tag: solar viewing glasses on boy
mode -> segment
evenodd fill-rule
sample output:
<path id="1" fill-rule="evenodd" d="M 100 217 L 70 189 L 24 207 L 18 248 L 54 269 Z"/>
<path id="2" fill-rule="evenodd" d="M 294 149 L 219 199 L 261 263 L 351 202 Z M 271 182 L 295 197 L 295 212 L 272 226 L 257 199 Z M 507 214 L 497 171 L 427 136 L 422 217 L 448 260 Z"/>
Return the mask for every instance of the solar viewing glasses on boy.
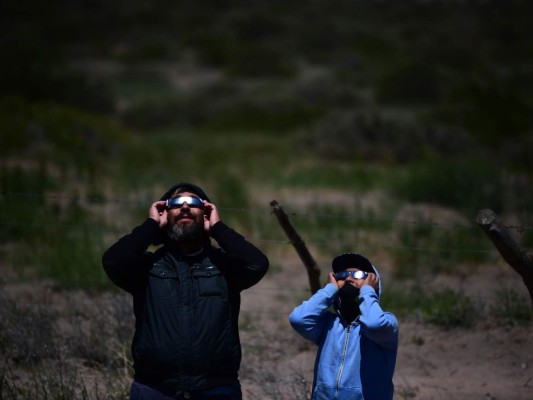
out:
<path id="1" fill-rule="evenodd" d="M 346 253 L 333 258 L 332 271 L 328 275 L 326 285 L 315 293 L 311 298 L 294 309 L 289 318 L 291 325 L 300 335 L 316 344 L 318 348 L 315 363 L 311 400 L 357 400 L 392 400 L 394 391 L 393 378 L 397 354 L 399 326 L 397 319 L 393 314 L 382 309 L 379 302 L 382 288 L 380 277 L 377 270 L 366 257 L 359 254 Z"/>

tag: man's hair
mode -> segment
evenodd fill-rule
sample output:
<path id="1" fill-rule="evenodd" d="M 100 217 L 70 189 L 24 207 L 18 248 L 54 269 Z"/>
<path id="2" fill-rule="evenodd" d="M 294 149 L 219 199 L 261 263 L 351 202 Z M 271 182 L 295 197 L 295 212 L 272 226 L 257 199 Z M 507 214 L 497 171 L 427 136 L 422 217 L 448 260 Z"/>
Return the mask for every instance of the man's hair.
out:
<path id="1" fill-rule="evenodd" d="M 192 193 L 201 198 L 201 196 L 186 187 L 178 187 L 170 196 L 170 198 L 172 198 L 182 193 L 187 192 Z"/>
<path id="2" fill-rule="evenodd" d="M 181 193 L 185 191 L 190 191 L 188 192 L 194 193 L 202 199 L 205 200 L 210 201 L 208 197 L 204 191 L 199 186 L 189 183 L 182 182 L 184 183 L 179 183 L 173 186 L 167 190 L 160 200 L 166 200 L 172 197 L 176 194 Z"/>

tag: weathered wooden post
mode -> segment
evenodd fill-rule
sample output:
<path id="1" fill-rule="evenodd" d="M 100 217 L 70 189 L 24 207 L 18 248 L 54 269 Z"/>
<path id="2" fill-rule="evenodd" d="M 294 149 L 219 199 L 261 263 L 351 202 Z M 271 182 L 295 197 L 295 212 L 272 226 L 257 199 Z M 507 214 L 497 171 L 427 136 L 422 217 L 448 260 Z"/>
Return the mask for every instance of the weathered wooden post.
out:
<path id="1" fill-rule="evenodd" d="M 479 210 L 476 221 L 478 225 L 488 236 L 504 259 L 522 278 L 529 292 L 530 298 L 533 306 L 533 258 L 528 252 L 520 247 L 512 238 L 504 224 L 501 222 L 493 211 L 489 209 Z"/>
<path id="2" fill-rule="evenodd" d="M 283 210 L 276 200 L 270 202 L 271 207 L 279 222 L 304 264 L 307 270 L 311 292 L 313 294 L 320 289 L 320 270 L 317 264 L 311 255 L 304 242 L 299 235 Z"/>

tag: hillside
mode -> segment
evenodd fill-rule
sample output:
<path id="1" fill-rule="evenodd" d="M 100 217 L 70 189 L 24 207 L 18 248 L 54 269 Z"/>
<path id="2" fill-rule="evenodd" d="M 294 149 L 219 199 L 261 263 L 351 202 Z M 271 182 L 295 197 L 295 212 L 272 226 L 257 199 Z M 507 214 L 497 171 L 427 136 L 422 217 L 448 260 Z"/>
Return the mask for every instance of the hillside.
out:
<path id="1" fill-rule="evenodd" d="M 507 265 L 474 222 L 479 209 L 491 208 L 504 220 L 516 241 L 527 250 L 533 248 L 533 164 L 532 157 L 533 66 L 530 17 L 533 3 L 525 1 L 422 2 L 312 1 L 297 5 L 277 0 L 242 2 L 131 1 L 58 2 L 7 1 L 0 16 L 4 34 L 0 46 L 4 58 L 0 66 L 0 287 L 0 397 L 8 399 L 71 398 L 120 399 L 126 395 L 131 375 L 129 344 L 133 323 L 129 298 L 112 286 L 100 267 L 100 255 L 110 244 L 145 219 L 149 204 L 177 181 L 191 181 L 203 186 L 218 206 L 225 221 L 266 251 L 272 267 L 264 281 L 243 295 L 241 326 L 244 351 L 241 373 L 246 399 L 308 399 L 315 350 L 292 332 L 286 319 L 293 307 L 308 297 L 308 280 L 301 262 L 272 214 L 269 201 L 280 201 L 326 277 L 332 256 L 348 250 L 365 254 L 381 269 L 386 289 L 382 304 L 398 315 L 401 323 L 401 343 L 395 381 L 397 399 L 527 399 L 532 387 L 531 308 L 522 280 Z"/>

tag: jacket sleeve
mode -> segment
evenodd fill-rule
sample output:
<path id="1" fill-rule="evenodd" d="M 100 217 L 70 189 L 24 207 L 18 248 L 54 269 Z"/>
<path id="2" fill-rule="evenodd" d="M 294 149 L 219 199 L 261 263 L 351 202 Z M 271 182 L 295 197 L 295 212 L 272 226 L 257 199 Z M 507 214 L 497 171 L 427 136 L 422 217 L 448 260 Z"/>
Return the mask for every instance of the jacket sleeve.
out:
<path id="1" fill-rule="evenodd" d="M 359 295 L 361 315 L 359 319 L 361 327 L 362 333 L 371 340 L 382 346 L 389 348 L 396 348 L 398 341 L 399 325 L 397 319 L 394 314 L 383 310 L 379 302 L 379 298 L 375 290 L 368 285 L 364 285 L 361 289 Z"/>
<path id="2" fill-rule="evenodd" d="M 129 292 L 133 292 L 141 283 L 145 281 L 151 263 L 146 251 L 149 246 L 160 238 L 161 231 L 156 221 L 152 219 L 147 219 L 143 224 L 133 229 L 131 233 L 122 237 L 105 252 L 102 257 L 102 262 L 104 270 L 109 277 L 116 285 Z"/>
<path id="3" fill-rule="evenodd" d="M 294 330 L 307 339 L 318 344 L 323 331 L 325 324 L 327 309 L 332 305 L 333 299 L 338 291 L 337 285 L 330 283 L 323 288 L 317 291 L 311 298 L 295 308 L 289 317 L 289 321 Z"/>
<path id="4" fill-rule="evenodd" d="M 228 266 L 228 273 L 232 278 L 232 283 L 237 285 L 241 291 L 252 286 L 259 282 L 267 272 L 269 265 L 269 261 L 267 257 L 264 253 L 238 233 L 219 220 L 211 229 L 210 235 L 215 239 L 227 257 L 229 257 L 231 265 Z"/>

